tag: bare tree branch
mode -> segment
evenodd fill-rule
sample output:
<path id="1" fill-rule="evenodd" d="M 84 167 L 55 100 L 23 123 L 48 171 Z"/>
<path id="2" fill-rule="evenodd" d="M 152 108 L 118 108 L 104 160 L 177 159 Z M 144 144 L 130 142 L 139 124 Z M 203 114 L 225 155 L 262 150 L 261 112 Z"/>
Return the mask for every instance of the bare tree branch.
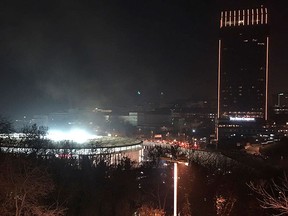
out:
<path id="1" fill-rule="evenodd" d="M 252 182 L 251 182 L 247 185 L 255 192 L 261 197 L 257 200 L 259 200 L 261 204 L 261 207 L 265 209 L 273 209 L 279 212 L 280 213 L 276 214 L 278 216 L 283 215 L 287 215 L 288 213 L 288 180 L 286 174 L 284 174 L 284 178 L 282 179 L 281 179 L 280 183 L 276 183 L 273 179 L 270 184 L 256 184 Z"/>

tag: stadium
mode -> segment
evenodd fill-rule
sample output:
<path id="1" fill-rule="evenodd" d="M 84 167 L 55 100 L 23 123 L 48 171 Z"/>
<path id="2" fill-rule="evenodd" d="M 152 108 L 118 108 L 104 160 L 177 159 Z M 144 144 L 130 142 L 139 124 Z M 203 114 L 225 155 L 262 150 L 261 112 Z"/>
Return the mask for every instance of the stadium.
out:
<path id="1" fill-rule="evenodd" d="M 8 135 L 1 135 L 1 152 L 18 153 L 27 153 L 25 154 L 35 153 L 42 157 L 49 158 L 54 157 L 59 158 L 83 160 L 81 159 L 88 158 L 97 164 L 101 159 L 110 165 L 117 164 L 125 157 L 129 158 L 133 162 L 141 163 L 143 154 L 143 142 L 140 140 L 125 137 L 99 136 L 88 137 L 83 134 L 72 133 L 75 138 L 72 138 L 66 135 L 62 139 L 54 134 L 46 137 L 40 137 L 35 139 L 26 134 L 16 134 L 11 134 L 8 139 Z"/>

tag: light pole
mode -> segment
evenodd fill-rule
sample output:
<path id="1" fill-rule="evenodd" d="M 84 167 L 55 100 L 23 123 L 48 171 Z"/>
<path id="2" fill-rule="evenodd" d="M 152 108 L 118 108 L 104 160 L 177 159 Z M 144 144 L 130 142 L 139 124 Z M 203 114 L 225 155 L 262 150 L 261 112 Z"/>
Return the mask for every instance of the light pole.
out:
<path id="1" fill-rule="evenodd" d="M 170 158 L 169 159 L 164 157 L 162 157 L 162 159 L 170 162 L 171 164 L 173 161 L 174 165 L 174 172 L 173 170 L 174 174 L 174 211 L 173 216 L 177 216 L 177 193 L 178 177 L 178 163 L 181 164 L 185 164 L 187 166 L 190 164 L 186 161 L 177 160 Z"/>
<path id="2" fill-rule="evenodd" d="M 178 173 L 177 162 L 174 162 L 174 216 L 177 216 L 177 187 Z"/>
<path id="3" fill-rule="evenodd" d="M 178 178 L 178 163 L 182 163 L 182 164 L 184 163 L 187 167 L 188 165 L 188 163 L 187 162 L 175 161 L 174 159 L 174 212 L 173 216 L 177 216 L 177 194 Z"/>

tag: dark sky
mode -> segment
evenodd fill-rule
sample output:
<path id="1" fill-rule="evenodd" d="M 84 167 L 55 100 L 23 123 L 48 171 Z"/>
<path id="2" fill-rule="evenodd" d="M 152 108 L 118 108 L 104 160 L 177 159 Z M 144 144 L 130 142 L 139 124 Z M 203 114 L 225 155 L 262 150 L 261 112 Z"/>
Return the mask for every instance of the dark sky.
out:
<path id="1" fill-rule="evenodd" d="M 0 69 L 1 73 L 0 84 L 1 100 L 0 114 L 9 115 L 31 113 L 37 114 L 64 110 L 68 108 L 97 107 L 133 104 L 139 101 L 155 101 L 161 98 L 167 101 L 184 98 L 200 98 L 211 99 L 216 98 L 217 68 L 217 50 L 219 18 L 219 1 L 213 0 L 176 0 L 172 1 L 164 0 L 95 0 L 91 1 L 81 0 L 76 1 L 72 0 L 2 0 L 0 4 Z M 270 65 L 271 75 L 270 84 L 271 93 L 279 91 L 287 91 L 288 46 L 287 39 L 288 8 L 283 0 L 271 0 L 269 4 L 270 10 L 271 32 L 271 57 Z M 141 95 L 136 95 L 139 90 Z"/>

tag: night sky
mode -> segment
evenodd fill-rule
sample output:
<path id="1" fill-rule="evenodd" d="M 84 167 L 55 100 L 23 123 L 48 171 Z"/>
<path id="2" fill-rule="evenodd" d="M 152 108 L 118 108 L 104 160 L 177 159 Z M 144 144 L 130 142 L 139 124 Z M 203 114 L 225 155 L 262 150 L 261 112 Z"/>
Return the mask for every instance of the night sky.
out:
<path id="1" fill-rule="evenodd" d="M 176 0 L 172 1 L 148 0 L 96 0 L 92 1 L 80 0 L 34 0 L 2 0 L 0 4 L 0 68 L 1 74 L 0 83 L 1 101 L 0 114 L 9 116 L 63 111 L 69 108 L 98 107 L 111 107 L 129 105 L 141 102 L 170 101 L 185 98 L 205 99 L 209 100 L 216 99 L 217 85 L 217 52 L 219 17 L 219 1 L 213 0 Z M 288 13 L 287 0 L 270 0 L 269 7 L 271 28 L 270 79 L 270 94 L 280 91 L 288 91 L 288 50 L 287 33 Z"/>

